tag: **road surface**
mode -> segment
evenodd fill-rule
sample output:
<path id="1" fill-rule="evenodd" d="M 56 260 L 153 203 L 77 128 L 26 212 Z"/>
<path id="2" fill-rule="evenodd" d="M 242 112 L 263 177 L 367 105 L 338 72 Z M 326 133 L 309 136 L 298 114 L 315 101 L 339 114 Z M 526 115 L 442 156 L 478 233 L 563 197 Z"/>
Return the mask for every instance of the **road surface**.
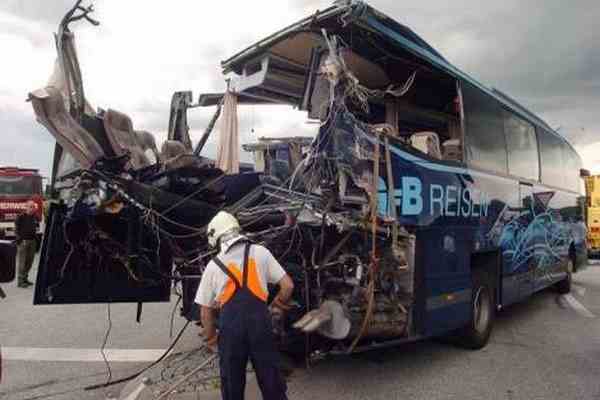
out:
<path id="1" fill-rule="evenodd" d="M 551 290 L 538 293 L 526 302 L 507 308 L 498 314 L 491 342 L 481 351 L 467 351 L 439 341 L 425 341 L 396 348 L 349 357 L 331 358 L 319 362 L 309 370 L 296 370 L 289 379 L 290 399 L 408 399 L 412 400 L 459 399 L 515 400 L 520 399 L 600 399 L 600 265 L 592 265 L 587 270 L 575 275 L 573 293 L 564 297 Z M 0 399 L 20 400 L 47 399 L 108 399 L 138 388 L 140 380 L 102 390 L 83 391 L 82 387 L 108 380 L 107 369 L 99 350 L 107 331 L 107 305 L 32 307 L 32 290 L 17 289 L 15 283 L 3 286 L 9 297 L 0 301 L 0 341 L 4 357 Z M 141 325 L 135 322 L 136 305 L 114 304 L 110 308 L 112 327 L 105 347 L 113 379 L 125 376 L 140 369 L 156 358 L 169 344 L 169 318 L 174 304 L 145 304 Z M 176 348 L 192 367 L 196 361 L 188 354 L 200 345 L 195 326 L 190 325 Z M 214 390 L 204 387 L 200 397 L 186 393 L 173 397 L 179 399 L 218 398 Z M 180 364 L 176 362 L 161 372 L 169 379 L 169 373 Z M 183 325 L 183 320 L 175 318 L 175 332 Z M 184 374 L 188 369 L 176 373 Z M 139 398 L 153 398 L 147 395 Z"/>

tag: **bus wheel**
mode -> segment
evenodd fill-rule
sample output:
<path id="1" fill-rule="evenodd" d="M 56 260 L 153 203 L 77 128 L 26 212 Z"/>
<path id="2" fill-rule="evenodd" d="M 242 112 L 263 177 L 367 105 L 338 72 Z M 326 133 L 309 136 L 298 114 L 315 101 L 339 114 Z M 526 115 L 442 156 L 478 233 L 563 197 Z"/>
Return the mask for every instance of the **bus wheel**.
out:
<path id="1" fill-rule="evenodd" d="M 562 281 L 558 282 L 555 286 L 557 291 L 561 294 L 566 294 L 570 292 L 571 290 L 572 279 L 573 269 L 573 264 L 574 266 L 573 260 L 570 256 L 567 262 L 567 275 Z"/>
<path id="2" fill-rule="evenodd" d="M 494 296 L 493 291 L 481 274 L 477 274 L 474 278 L 473 287 L 473 292 L 471 306 L 471 311 L 472 319 L 462 331 L 460 337 L 460 341 L 462 346 L 469 349 L 482 349 L 487 343 L 491 334 L 494 318 L 495 309 L 493 300 Z"/>

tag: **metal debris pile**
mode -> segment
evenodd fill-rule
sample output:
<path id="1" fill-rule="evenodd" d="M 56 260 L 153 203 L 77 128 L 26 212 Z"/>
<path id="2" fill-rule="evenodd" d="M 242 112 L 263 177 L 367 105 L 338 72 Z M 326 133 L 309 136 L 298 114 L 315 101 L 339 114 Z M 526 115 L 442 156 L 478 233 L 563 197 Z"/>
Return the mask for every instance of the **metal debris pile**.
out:
<path id="1" fill-rule="evenodd" d="M 407 336 L 411 328 L 411 313 L 414 306 L 414 233 L 399 224 L 395 214 L 394 183 L 390 144 L 395 128 L 387 124 L 370 123 L 360 116 L 369 113 L 372 99 L 404 96 L 414 87 L 416 71 L 401 85 L 390 84 L 386 89 L 372 89 L 362 84 L 342 56 L 350 48 L 342 38 L 323 29 L 319 32 L 327 49 L 316 75 L 327 85 L 328 97 L 320 107 L 323 116 L 318 134 L 310 143 L 290 141 L 284 145 L 306 147 L 287 170 L 271 167 L 271 171 L 247 171 L 226 176 L 212 161 L 199 155 L 220 113 L 222 100 L 217 100 L 218 110 L 195 150 L 191 146 L 185 113 L 192 97 L 181 91 L 174 96 L 168 139 L 160 153 L 145 133 L 135 130 L 127 115 L 111 110 L 93 112 L 86 104 L 76 55 L 73 47 L 62 45 L 73 38 L 67 26 L 77 19 L 86 18 L 90 10 L 78 6 L 63 21 L 57 37 L 60 73 L 70 89 L 52 85 L 29 94 L 38 120 L 57 138 L 60 162 L 71 160 L 74 167 L 55 180 L 54 187 L 59 200 L 50 211 L 50 233 L 41 257 L 47 268 L 47 291 L 37 294 L 38 303 L 74 303 L 90 297 L 94 301 L 168 301 L 172 281 L 184 283 L 184 315 L 195 318 L 190 296 L 214 250 L 209 248 L 205 236 L 206 224 L 222 208 L 236 215 L 250 239 L 268 246 L 295 281 L 292 310 L 275 326 L 282 349 L 308 357 L 316 352 L 350 352 L 370 343 Z M 174 376 L 182 373 L 179 366 L 165 372 Z M 380 193 L 382 181 L 388 190 Z"/>

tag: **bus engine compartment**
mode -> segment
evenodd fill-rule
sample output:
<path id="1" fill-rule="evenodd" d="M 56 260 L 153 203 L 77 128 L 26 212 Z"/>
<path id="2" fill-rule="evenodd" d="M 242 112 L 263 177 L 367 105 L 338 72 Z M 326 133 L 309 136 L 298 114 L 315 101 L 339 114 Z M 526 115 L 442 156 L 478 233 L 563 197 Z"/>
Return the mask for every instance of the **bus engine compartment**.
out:
<path id="1" fill-rule="evenodd" d="M 228 78 L 228 92 L 203 94 L 195 104 L 191 92 L 176 92 L 172 99 L 168 138 L 159 151 L 151 133 L 136 130 L 128 115 L 111 109 L 93 111 L 86 98 L 70 24 L 83 18 L 96 25 L 89 7 L 82 7 L 79 0 L 61 22 L 57 36 L 58 65 L 47 87 L 29 93 L 37 119 L 57 140 L 52 182 L 56 198 L 50 206 L 35 293 L 35 304 L 73 304 L 93 302 L 143 302 L 169 301 L 174 281 L 183 287 L 183 314 L 191 320 L 199 317 L 191 301 L 204 267 L 217 251 L 207 246 L 206 225 L 221 208 L 237 216 L 245 234 L 253 241 L 267 246 L 295 281 L 292 309 L 283 320 L 273 321 L 281 347 L 293 352 L 350 352 L 420 336 L 424 303 L 422 278 L 415 255 L 419 242 L 418 228 L 402 219 L 399 210 L 411 216 L 420 207 L 417 182 L 405 177 L 397 161 L 397 151 L 447 165 L 462 161 L 462 105 L 457 80 L 416 55 L 414 47 L 444 59 L 415 33 L 359 1 L 343 1 L 294 24 L 221 63 Z M 254 153 L 257 161 L 253 171 L 236 165 L 225 171 L 201 152 L 218 119 L 236 118 L 231 114 L 237 105 L 285 104 L 298 108 L 320 124 L 316 138 L 265 139 L 258 145 L 243 145 Z M 187 112 L 198 106 L 217 106 L 217 112 L 200 141 L 194 145 L 190 139 Z M 378 34 L 389 30 L 403 46 Z"/>

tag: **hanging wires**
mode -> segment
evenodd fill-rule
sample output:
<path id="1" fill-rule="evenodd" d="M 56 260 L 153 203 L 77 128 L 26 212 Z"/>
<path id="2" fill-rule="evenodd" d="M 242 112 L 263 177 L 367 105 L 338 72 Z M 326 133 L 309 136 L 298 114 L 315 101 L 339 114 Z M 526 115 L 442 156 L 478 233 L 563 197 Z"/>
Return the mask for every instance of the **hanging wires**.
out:
<path id="1" fill-rule="evenodd" d="M 124 378 L 101 384 L 93 385 L 85 387 L 84 390 L 88 391 L 90 390 L 94 390 L 125 382 L 136 378 L 151 368 L 157 365 L 169 355 L 191 322 L 188 319 L 185 324 L 181 329 L 175 338 L 169 346 L 161 356 L 155 361 L 145 367 L 139 371 L 131 375 Z"/>
<path id="2" fill-rule="evenodd" d="M 183 297 L 182 295 L 178 293 L 178 298 L 171 312 L 170 320 L 169 337 L 170 338 L 172 338 L 173 335 L 174 319 L 177 308 L 181 302 Z"/>
<path id="3" fill-rule="evenodd" d="M 112 329 L 112 323 L 111 312 L 110 301 L 107 304 L 107 324 L 108 322 L 107 328 L 100 350 L 101 354 L 107 370 L 107 380 L 105 384 L 107 386 L 109 386 L 112 379 L 112 370 L 109 362 L 105 352 L 105 348 L 110 334 Z"/>

